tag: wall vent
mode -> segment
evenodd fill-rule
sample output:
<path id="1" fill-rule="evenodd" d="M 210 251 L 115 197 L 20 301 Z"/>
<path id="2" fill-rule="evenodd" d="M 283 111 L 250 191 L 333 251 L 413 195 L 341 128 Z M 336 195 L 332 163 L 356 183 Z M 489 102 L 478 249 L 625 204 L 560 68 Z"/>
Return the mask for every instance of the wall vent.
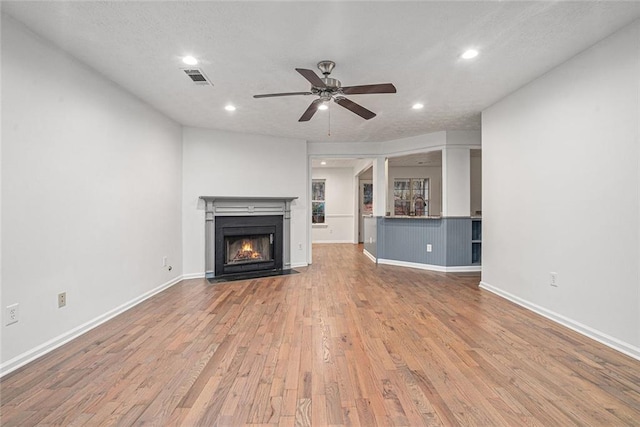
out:
<path id="1" fill-rule="evenodd" d="M 203 72 L 197 68 L 182 69 L 192 81 L 197 85 L 208 85 L 213 86 L 213 85 Z"/>

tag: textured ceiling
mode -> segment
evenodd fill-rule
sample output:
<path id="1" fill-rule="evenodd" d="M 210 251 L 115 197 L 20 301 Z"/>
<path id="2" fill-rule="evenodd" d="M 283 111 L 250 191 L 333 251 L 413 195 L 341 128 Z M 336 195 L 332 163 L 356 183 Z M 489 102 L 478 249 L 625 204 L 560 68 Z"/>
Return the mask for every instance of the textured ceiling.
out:
<path id="1" fill-rule="evenodd" d="M 587 2 L 510 2 L 506 1 L 444 2 L 158 2 L 1 2 L 1 10 L 183 125 L 322 141 L 383 141 L 443 130 L 480 129 L 480 111 L 640 16 L 640 2 L 591 1 Z M 314 98 L 310 96 L 253 99 L 254 94 L 309 90 L 309 85 L 293 68 L 315 69 L 315 63 L 326 58 L 338 63 L 332 75 L 346 86 L 391 82 L 397 87 L 398 94 L 348 96 L 379 115 L 371 120 L 364 120 L 336 104 L 304 124 L 296 121 Z M 213 87 L 196 87 L 182 71 L 181 56 L 189 54 L 201 59 L 200 67 L 214 83 Z M 458 58 L 469 47 L 477 48 L 481 55 L 471 62 Z M 233 113 L 223 110 L 227 102 L 238 106 Z M 426 105 L 421 111 L 410 108 L 416 101 Z"/>

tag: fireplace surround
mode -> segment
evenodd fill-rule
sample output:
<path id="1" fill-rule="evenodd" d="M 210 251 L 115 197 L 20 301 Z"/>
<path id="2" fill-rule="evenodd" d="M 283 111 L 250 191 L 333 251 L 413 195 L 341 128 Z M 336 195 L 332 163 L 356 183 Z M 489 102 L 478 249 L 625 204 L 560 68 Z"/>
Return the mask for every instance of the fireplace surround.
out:
<path id="1" fill-rule="evenodd" d="M 290 236 L 291 202 L 298 197 L 232 197 L 200 196 L 205 203 L 205 278 L 217 278 L 249 273 L 262 273 L 266 275 L 291 269 L 290 252 Z"/>

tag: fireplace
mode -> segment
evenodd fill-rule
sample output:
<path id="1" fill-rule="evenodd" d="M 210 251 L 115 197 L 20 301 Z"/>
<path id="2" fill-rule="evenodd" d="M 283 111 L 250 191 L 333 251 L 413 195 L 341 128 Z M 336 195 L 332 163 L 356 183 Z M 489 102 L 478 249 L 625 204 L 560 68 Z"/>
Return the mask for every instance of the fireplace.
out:
<path id="1" fill-rule="evenodd" d="M 234 197 L 200 196 L 205 205 L 205 277 L 210 278 L 245 275 L 271 275 L 291 271 L 291 203 L 298 197 Z"/>
<path id="2" fill-rule="evenodd" d="M 282 270 L 282 242 L 283 216 L 220 216 L 216 218 L 215 233 L 216 238 L 215 257 L 215 276 L 260 271 L 273 271 Z"/>

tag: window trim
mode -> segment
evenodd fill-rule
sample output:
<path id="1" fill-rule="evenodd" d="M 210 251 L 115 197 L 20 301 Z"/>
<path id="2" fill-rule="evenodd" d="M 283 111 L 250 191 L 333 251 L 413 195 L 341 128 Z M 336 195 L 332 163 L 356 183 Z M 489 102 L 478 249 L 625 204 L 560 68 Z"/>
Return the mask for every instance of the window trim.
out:
<path id="1" fill-rule="evenodd" d="M 316 226 L 326 224 L 326 179 L 312 179 L 311 196 L 311 220 L 312 226 Z M 314 214 L 316 204 L 317 206 L 322 205 L 322 214 Z M 315 186 L 321 184 L 321 194 L 316 194 Z M 322 196 L 322 198 L 313 198 L 318 196 Z"/>

